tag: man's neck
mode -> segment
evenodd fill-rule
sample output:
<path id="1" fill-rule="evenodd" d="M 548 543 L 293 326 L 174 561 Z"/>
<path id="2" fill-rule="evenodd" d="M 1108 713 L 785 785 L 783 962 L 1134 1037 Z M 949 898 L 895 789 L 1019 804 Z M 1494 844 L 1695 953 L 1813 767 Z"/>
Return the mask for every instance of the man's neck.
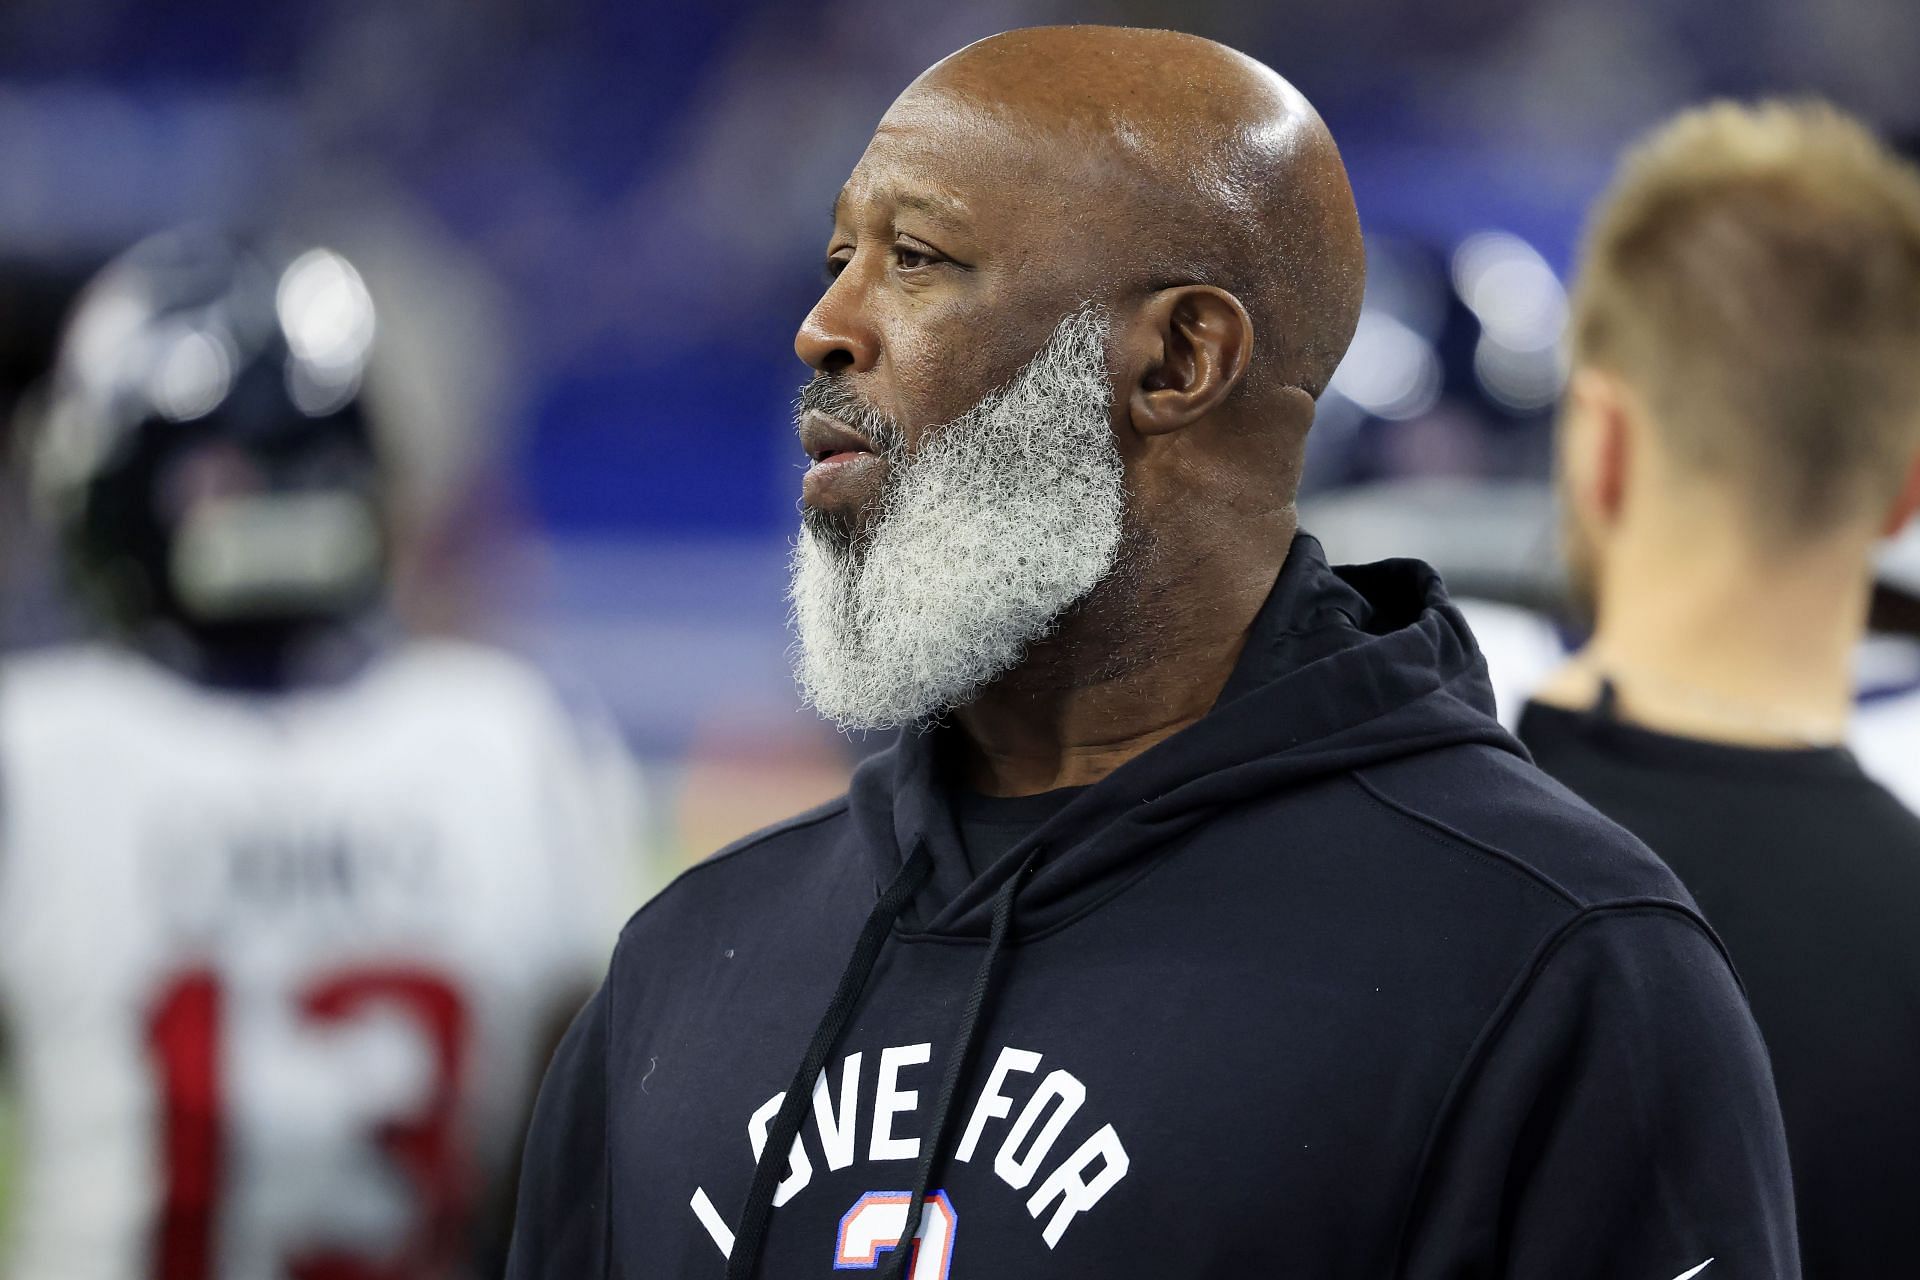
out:
<path id="1" fill-rule="evenodd" d="M 1208 714 L 1232 673 L 1252 625 L 1273 586 L 1279 565 L 1269 562 L 1224 566 L 1217 563 L 1189 564 L 1177 591 L 1150 579 L 1128 585 L 1124 603 L 1095 600 L 1034 651 L 1026 663 L 959 712 L 966 786 L 986 795 L 1017 796 L 1091 784 Z M 1155 608 L 1149 601 L 1182 601 L 1181 606 Z M 1284 549 L 1291 539 L 1291 529 L 1277 544 Z"/>
<path id="2" fill-rule="evenodd" d="M 1598 626 L 1589 645 L 1536 695 L 1547 704 L 1591 707 L 1603 680 L 1612 682 L 1621 715 L 1636 724 L 1676 735 L 1749 746 L 1802 746 L 1838 742 L 1844 737 L 1851 703 L 1853 653 L 1863 633 L 1870 583 L 1865 557 L 1856 546 L 1769 557 L 1736 547 L 1650 545 L 1646 554 L 1616 556 L 1599 583 Z"/>

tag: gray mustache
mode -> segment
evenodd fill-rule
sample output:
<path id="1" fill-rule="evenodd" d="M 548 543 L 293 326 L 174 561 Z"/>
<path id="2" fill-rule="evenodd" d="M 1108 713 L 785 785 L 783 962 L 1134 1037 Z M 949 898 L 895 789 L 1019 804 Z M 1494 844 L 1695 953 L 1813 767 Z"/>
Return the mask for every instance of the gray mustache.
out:
<path id="1" fill-rule="evenodd" d="M 896 422 L 864 401 L 842 375 L 820 373 L 802 385 L 796 399 L 795 412 L 796 421 L 807 412 L 814 411 L 836 418 L 861 432 L 882 456 L 896 456 L 903 442 L 903 433 Z"/>

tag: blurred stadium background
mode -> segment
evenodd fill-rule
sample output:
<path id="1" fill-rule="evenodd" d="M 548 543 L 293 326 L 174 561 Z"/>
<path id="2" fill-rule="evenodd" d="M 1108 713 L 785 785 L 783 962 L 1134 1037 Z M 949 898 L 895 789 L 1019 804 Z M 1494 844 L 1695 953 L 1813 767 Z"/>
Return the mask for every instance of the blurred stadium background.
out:
<path id="1" fill-rule="evenodd" d="M 695 7 L 584 0 L 7 0 L 0 8 L 0 416 L 39 377 L 71 291 L 103 259 L 150 230 L 184 221 L 296 226 L 340 242 L 389 292 L 423 389 L 406 466 L 419 527 L 401 603 L 415 625 L 482 636 L 528 654 L 569 687 L 610 707 L 644 769 L 654 829 L 647 881 L 739 833 L 833 793 L 858 749 L 797 709 L 785 662 L 784 560 L 801 462 L 787 423 L 802 369 L 789 350 L 792 330 L 816 293 L 829 202 L 891 96 L 922 66 L 973 38 L 1011 26 L 1067 20 L 1174 26 L 1223 39 L 1272 63 L 1318 103 L 1343 147 L 1374 246 L 1368 313 L 1315 432 L 1309 485 L 1336 556 L 1418 551 L 1484 593 L 1539 600 L 1551 589 L 1551 515 L 1543 495 L 1566 273 L 1581 216 L 1623 141 L 1671 110 L 1714 94 L 1819 92 L 1899 137 L 1920 135 L 1920 6 L 1908 0 L 1670 4 L 1667 0 L 1343 0 L 1339 3 L 1096 3 L 711 0 Z M 0 640 L 15 648 L 62 636 L 73 626 L 27 522 L 17 473 L 7 487 Z M 1417 488 L 1386 526 L 1370 493 L 1384 484 Z"/>

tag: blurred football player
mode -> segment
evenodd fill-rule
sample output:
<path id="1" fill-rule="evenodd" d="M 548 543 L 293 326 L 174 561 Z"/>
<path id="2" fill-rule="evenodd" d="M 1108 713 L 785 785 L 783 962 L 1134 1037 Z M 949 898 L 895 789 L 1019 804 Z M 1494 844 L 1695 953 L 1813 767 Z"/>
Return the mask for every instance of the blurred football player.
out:
<path id="1" fill-rule="evenodd" d="M 383 436 L 399 429 L 379 411 L 381 321 L 356 267 L 329 249 L 246 246 L 214 235 L 178 233 L 145 242 L 111 265 L 81 294 L 65 336 L 32 469 L 37 492 L 59 527 L 75 584 L 110 627 L 111 638 L 18 658 L 0 677 L 0 994 L 24 1143 L 6 1274 L 18 1280 L 410 1280 L 468 1275 L 509 1167 L 543 1053 L 601 967 L 626 829 L 599 776 L 604 757 L 539 676 L 506 655 L 466 644 L 403 640 L 383 609 L 391 540 L 383 493 Z"/>
<path id="2" fill-rule="evenodd" d="M 1866 774 L 1914 810 L 1920 811 L 1920 640 L 1908 626 L 1868 632 L 1852 656 L 1852 698 L 1846 744 Z M 1584 627 L 1570 631 L 1549 615 L 1498 598 L 1457 600 L 1487 660 L 1501 722 L 1516 730 L 1531 693 L 1569 660 L 1583 642 Z M 1902 538 L 1880 557 L 1881 571 L 1875 587 L 1876 600 L 1890 601 L 1899 614 L 1910 615 L 1918 603 L 1911 565 L 1920 560 L 1920 531 L 1910 525 Z"/>
<path id="3" fill-rule="evenodd" d="M 1574 294 L 1572 378 L 1558 442 L 1570 565 L 1596 622 L 1592 638 L 1523 711 L 1519 731 L 1540 764 L 1649 843 L 1679 873 L 1731 950 L 1772 1057 L 1788 1132 L 1807 1277 L 1909 1275 L 1920 1161 L 1920 821 L 1866 775 L 1846 748 L 1853 657 L 1866 625 L 1876 543 L 1909 519 L 1920 493 L 1920 178 L 1854 121 L 1822 105 L 1719 105 L 1685 114 L 1629 154 L 1593 221 Z"/>

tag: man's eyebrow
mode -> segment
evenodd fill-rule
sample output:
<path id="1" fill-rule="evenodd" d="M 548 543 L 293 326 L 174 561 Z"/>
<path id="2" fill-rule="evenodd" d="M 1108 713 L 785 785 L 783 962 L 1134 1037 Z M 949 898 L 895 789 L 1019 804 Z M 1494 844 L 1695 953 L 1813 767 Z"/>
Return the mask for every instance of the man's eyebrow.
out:
<path id="1" fill-rule="evenodd" d="M 968 217 L 968 210 L 963 202 L 951 196 L 913 191 L 882 191 L 875 194 L 874 199 L 881 204 L 890 204 L 895 208 L 915 211 L 952 227 L 964 226 Z M 836 196 L 830 215 L 831 223 L 838 225 L 847 194 L 844 190 Z"/>
<path id="2" fill-rule="evenodd" d="M 899 208 L 910 209 L 951 225 L 961 225 L 967 220 L 968 210 L 963 202 L 949 196 L 908 192 L 896 195 L 892 202 Z"/>

